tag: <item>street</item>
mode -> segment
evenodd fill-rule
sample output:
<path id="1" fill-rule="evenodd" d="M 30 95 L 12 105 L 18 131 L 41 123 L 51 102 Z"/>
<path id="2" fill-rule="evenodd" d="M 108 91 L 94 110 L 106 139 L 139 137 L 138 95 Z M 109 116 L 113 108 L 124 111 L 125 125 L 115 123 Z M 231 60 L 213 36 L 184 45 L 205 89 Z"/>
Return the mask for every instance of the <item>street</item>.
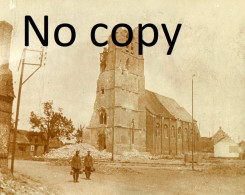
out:
<path id="1" fill-rule="evenodd" d="M 102 167 L 95 165 L 96 172 L 92 173 L 91 180 L 85 180 L 84 172 L 79 179 L 79 183 L 74 183 L 71 175 L 70 174 L 70 166 L 56 166 L 46 162 L 20 160 L 16 160 L 15 167 L 16 172 L 23 174 L 46 186 L 50 191 L 56 194 L 169 194 L 227 194 L 245 194 L 245 177 L 244 173 L 240 174 L 233 171 L 222 173 L 224 172 L 216 173 L 215 169 L 207 171 L 192 171 L 187 167 L 146 167 L 124 168 L 110 166 L 106 166 L 103 174 Z M 113 170 L 106 173 L 106 172 L 111 169 Z"/>

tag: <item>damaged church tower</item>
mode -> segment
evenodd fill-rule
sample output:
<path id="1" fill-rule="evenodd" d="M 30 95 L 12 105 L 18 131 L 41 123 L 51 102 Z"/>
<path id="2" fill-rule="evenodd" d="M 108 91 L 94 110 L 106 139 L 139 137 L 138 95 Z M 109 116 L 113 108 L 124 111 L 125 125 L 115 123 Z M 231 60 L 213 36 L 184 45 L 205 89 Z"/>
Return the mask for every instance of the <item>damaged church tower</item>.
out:
<path id="1" fill-rule="evenodd" d="M 0 21 L 0 168 L 2 171 L 8 168 L 8 155 L 9 137 L 11 125 L 12 107 L 14 97 L 12 72 L 9 68 L 9 61 L 10 51 L 12 32 L 12 26 L 6 22 L 4 21 Z"/>
<path id="2" fill-rule="evenodd" d="M 104 51 L 100 57 L 100 74 L 97 81 L 96 100 L 94 106 L 94 110 L 88 129 L 90 129 L 91 135 L 91 143 L 96 146 L 101 150 L 105 149 L 110 152 L 112 151 L 112 143 L 114 142 L 114 149 L 115 153 L 119 153 L 123 151 L 128 151 L 135 148 L 139 151 L 146 151 L 146 114 L 144 102 L 145 87 L 144 66 L 144 62 L 143 55 L 138 55 L 138 29 L 135 29 L 133 33 L 133 41 L 126 47 L 119 47 L 113 44 L 111 37 L 109 37 L 108 44 L 108 49 L 104 47 Z M 117 41 L 124 44 L 128 39 L 128 31 L 122 28 L 118 28 L 116 35 Z M 114 132 L 114 141 L 113 139 L 113 130 Z"/>

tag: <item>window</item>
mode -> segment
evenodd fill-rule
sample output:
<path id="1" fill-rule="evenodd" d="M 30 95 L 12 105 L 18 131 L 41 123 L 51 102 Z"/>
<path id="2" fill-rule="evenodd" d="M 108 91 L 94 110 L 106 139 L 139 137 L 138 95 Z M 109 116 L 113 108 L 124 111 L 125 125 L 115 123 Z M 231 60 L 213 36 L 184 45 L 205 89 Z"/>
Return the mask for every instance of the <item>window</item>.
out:
<path id="1" fill-rule="evenodd" d="M 181 127 L 179 127 L 178 130 L 178 137 L 181 138 Z"/>
<path id="2" fill-rule="evenodd" d="M 126 69 L 130 68 L 129 67 L 129 58 L 127 58 L 126 63 Z"/>
<path id="3" fill-rule="evenodd" d="M 104 88 L 101 88 L 101 93 L 104 94 Z"/>
<path id="4" fill-rule="evenodd" d="M 187 142 L 188 138 L 188 132 L 187 127 L 186 129 L 185 127 L 184 133 L 183 137 L 184 135 L 184 140 L 186 140 Z"/>
<path id="5" fill-rule="evenodd" d="M 171 133 L 171 137 L 175 137 L 176 135 L 175 131 L 175 127 L 173 126 L 172 125 Z"/>
<path id="6" fill-rule="evenodd" d="M 36 146 L 32 145 L 31 144 L 30 151 L 34 151 L 35 147 Z"/>
<path id="7" fill-rule="evenodd" d="M 100 124 L 106 124 L 107 122 L 107 116 L 105 110 L 102 108 L 99 113 L 100 120 Z"/>
<path id="8" fill-rule="evenodd" d="M 168 130 L 168 126 L 166 125 L 164 125 L 164 132 L 165 138 L 168 138 L 169 136 Z"/>
<path id="9" fill-rule="evenodd" d="M 160 136 L 160 124 L 158 122 L 156 125 L 156 136 Z"/>

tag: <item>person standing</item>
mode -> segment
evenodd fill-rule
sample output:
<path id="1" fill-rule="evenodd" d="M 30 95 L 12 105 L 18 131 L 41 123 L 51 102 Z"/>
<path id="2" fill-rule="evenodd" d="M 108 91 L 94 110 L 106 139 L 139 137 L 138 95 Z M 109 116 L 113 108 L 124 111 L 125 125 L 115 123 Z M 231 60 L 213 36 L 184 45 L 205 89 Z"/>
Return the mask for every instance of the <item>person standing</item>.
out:
<path id="1" fill-rule="evenodd" d="M 91 155 L 90 156 L 90 151 L 88 151 L 88 153 L 84 160 L 84 164 L 85 168 L 86 179 L 90 180 L 90 176 L 93 169 L 94 169 L 93 166 L 93 159 Z"/>
<path id="2" fill-rule="evenodd" d="M 73 156 L 71 164 L 71 167 L 73 171 L 73 176 L 74 182 L 78 182 L 79 174 L 79 173 L 81 169 L 81 159 L 79 155 L 79 151 L 76 151 L 76 154 Z"/>

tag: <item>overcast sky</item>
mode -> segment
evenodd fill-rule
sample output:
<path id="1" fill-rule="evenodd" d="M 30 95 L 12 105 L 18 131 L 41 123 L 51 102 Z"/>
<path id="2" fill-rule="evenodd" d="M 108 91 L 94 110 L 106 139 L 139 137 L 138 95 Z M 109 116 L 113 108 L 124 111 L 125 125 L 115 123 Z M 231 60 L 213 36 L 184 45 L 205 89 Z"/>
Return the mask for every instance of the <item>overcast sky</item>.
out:
<path id="1" fill-rule="evenodd" d="M 158 27 L 159 37 L 157 44 L 152 47 L 144 48 L 145 70 L 145 85 L 147 89 L 175 99 L 178 103 L 191 113 L 191 75 L 196 74 L 194 81 L 194 117 L 198 122 L 202 136 L 208 136 L 216 132 L 220 126 L 237 141 L 240 135 L 240 140 L 245 139 L 245 133 L 244 129 L 245 123 L 245 76 L 245 4 L 242 0 L 235 3 L 227 0 L 209 0 L 205 1 L 199 0 L 175 1 L 146 1 L 139 3 L 135 1 L 91 1 L 65 0 L 61 1 L 55 0 L 30 0 L 14 1 L 16 7 L 10 11 L 10 0 L 0 0 L 0 20 L 6 20 L 14 26 L 10 63 L 10 67 L 13 72 L 15 85 L 15 94 L 17 94 L 19 75 L 17 68 L 24 45 L 24 15 L 31 15 L 42 33 L 44 16 L 49 15 L 49 41 L 47 65 L 38 71 L 23 87 L 21 101 L 19 129 L 30 129 L 29 118 L 31 110 L 41 115 L 41 103 L 53 99 L 55 106 L 64 108 L 64 114 L 73 120 L 76 127 L 80 124 L 88 124 L 93 111 L 93 107 L 95 99 L 96 84 L 99 73 L 99 53 L 104 50 L 93 45 L 90 38 L 90 31 L 95 24 L 102 23 L 108 25 L 108 29 L 97 31 L 98 41 L 104 41 L 110 34 L 112 28 L 119 23 L 128 23 L 133 29 L 140 24 L 153 23 Z M 55 27 L 62 23 L 70 23 L 76 28 L 76 40 L 72 46 L 63 48 L 55 44 L 53 36 Z M 183 24 L 171 56 L 167 56 L 168 44 L 161 28 L 162 23 L 166 24 L 172 37 L 178 23 Z M 32 30 L 30 40 L 30 48 L 39 49 L 41 45 Z M 70 30 L 64 29 L 60 31 L 61 41 L 69 40 Z M 149 42 L 152 38 L 151 30 L 146 30 L 144 36 Z M 28 67 L 25 76 L 33 70 Z M 13 105 L 15 111 L 16 98 Z"/>

